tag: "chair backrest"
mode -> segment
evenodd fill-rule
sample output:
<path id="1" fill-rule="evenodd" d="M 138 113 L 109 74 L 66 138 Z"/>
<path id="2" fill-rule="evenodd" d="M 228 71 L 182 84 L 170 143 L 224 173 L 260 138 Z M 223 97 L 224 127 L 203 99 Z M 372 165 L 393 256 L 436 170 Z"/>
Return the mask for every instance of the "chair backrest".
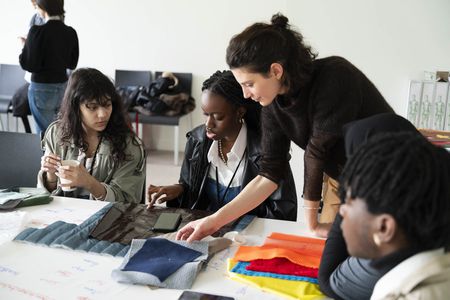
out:
<path id="1" fill-rule="evenodd" d="M 117 87 L 122 86 L 120 87 L 129 86 L 149 86 L 152 80 L 152 75 L 151 71 L 143 71 L 123 70 L 116 70 L 115 73 L 115 86 Z"/>
<path id="2" fill-rule="evenodd" d="M 191 95 L 192 87 L 192 73 L 178 73 L 172 72 L 172 74 L 176 76 L 178 78 L 179 82 L 177 88 L 180 92 L 184 92 L 190 95 Z M 164 72 L 158 71 L 156 72 L 155 73 L 155 78 L 159 78 L 162 74 Z"/>
<path id="3" fill-rule="evenodd" d="M 0 188 L 21 187 L 36 187 L 37 183 L 37 175 L 40 168 L 40 161 L 43 154 L 41 149 L 40 138 L 38 135 L 34 134 L 0 131 Z"/>
<path id="4" fill-rule="evenodd" d="M 19 87 L 23 86 L 26 82 L 24 78 L 26 72 L 18 65 L 4 64 L 0 64 L 0 96 L 7 98 L 11 98 L 18 89 Z"/>

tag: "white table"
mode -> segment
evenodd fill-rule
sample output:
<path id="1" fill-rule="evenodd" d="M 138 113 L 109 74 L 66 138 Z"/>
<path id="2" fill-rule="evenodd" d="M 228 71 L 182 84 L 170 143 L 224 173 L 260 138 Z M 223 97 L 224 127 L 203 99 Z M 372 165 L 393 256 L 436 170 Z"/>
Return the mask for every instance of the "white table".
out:
<path id="1" fill-rule="evenodd" d="M 0 299 L 157 299 L 177 299 L 182 291 L 170 289 L 155 289 L 145 286 L 121 284 L 111 280 L 111 271 L 119 266 L 123 258 L 119 258 L 70 250 L 49 248 L 42 246 L 19 243 L 4 238 L 0 243 Z M 191 290 L 234 297 L 236 299 L 280 299 L 280 297 L 237 282 L 228 278 L 226 268 L 226 259 L 233 255 L 238 245 L 233 246 L 216 254 L 209 262 L 205 269 L 200 272 Z M 60 197 L 55 197 L 51 204 L 19 209 L 19 213 L 26 212 L 22 228 L 27 227 L 36 227 L 41 228 L 58 220 L 79 224 L 107 203 L 101 202 Z M 257 218 L 242 232 L 248 244 L 261 244 L 266 236 L 272 232 L 280 232 L 301 235 L 308 235 L 302 223 Z M 0 221 L 0 235 L 7 233 L 15 234 L 19 229 Z M 0 218 L 6 219 L 6 215 L 0 214 Z"/>

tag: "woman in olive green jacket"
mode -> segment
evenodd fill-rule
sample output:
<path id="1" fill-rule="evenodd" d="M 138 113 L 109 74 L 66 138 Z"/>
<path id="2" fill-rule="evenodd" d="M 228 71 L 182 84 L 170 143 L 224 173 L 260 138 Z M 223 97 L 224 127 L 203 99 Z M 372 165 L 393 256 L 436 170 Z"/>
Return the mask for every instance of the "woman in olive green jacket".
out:
<path id="1" fill-rule="evenodd" d="M 142 144 L 126 122 L 126 114 L 123 110 L 121 98 L 117 93 L 112 82 L 97 69 L 77 69 L 71 76 L 57 120 L 48 127 L 42 143 L 45 152 L 41 160 L 41 169 L 38 175 L 38 186 L 46 188 L 52 194 L 114 202 L 132 202 L 139 203 L 143 198 L 145 179 L 145 152 Z M 79 166 L 71 166 L 61 165 L 62 160 L 75 160 L 79 162 Z M 65 179 L 63 184 L 60 179 Z"/>

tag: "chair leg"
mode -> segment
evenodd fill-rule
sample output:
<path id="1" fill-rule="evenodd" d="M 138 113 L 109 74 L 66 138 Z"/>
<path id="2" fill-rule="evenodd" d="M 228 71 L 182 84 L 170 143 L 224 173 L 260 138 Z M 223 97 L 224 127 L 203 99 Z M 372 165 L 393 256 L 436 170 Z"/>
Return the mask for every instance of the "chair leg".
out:
<path id="1" fill-rule="evenodd" d="M 10 131 L 9 122 L 9 113 L 6 113 L 6 127 L 7 131 Z"/>
<path id="2" fill-rule="evenodd" d="M 178 152 L 179 144 L 179 126 L 174 126 L 174 164 L 177 165 L 178 165 L 178 160 L 179 150 Z"/>
<path id="3" fill-rule="evenodd" d="M 3 122 L 1 115 L 0 116 L 0 122 L 1 130 L 4 131 L 4 127 Z"/>
<path id="4" fill-rule="evenodd" d="M 31 133 L 31 129 L 28 118 L 27 116 L 22 116 L 21 118 L 23 123 L 25 132 L 27 133 Z"/>

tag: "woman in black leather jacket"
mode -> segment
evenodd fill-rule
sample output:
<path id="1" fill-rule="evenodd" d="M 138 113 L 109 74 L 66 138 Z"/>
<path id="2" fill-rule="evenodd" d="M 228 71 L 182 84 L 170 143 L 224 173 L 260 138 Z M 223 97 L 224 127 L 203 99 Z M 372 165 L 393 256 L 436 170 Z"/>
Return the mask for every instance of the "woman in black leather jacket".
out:
<path id="1" fill-rule="evenodd" d="M 240 85 L 235 79 L 231 71 L 218 71 L 203 83 L 202 90 L 202 108 L 206 117 L 206 122 L 187 133 L 188 140 L 186 144 L 185 155 L 178 184 L 166 186 L 150 186 L 148 190 L 149 206 L 158 203 L 167 202 L 167 206 L 216 211 L 229 202 L 258 174 L 261 155 L 260 139 L 261 137 L 259 120 L 260 106 L 243 98 Z M 297 214 L 297 200 L 294 181 L 290 167 L 282 182 L 277 190 L 261 204 L 248 213 L 260 217 L 295 221 Z"/>

